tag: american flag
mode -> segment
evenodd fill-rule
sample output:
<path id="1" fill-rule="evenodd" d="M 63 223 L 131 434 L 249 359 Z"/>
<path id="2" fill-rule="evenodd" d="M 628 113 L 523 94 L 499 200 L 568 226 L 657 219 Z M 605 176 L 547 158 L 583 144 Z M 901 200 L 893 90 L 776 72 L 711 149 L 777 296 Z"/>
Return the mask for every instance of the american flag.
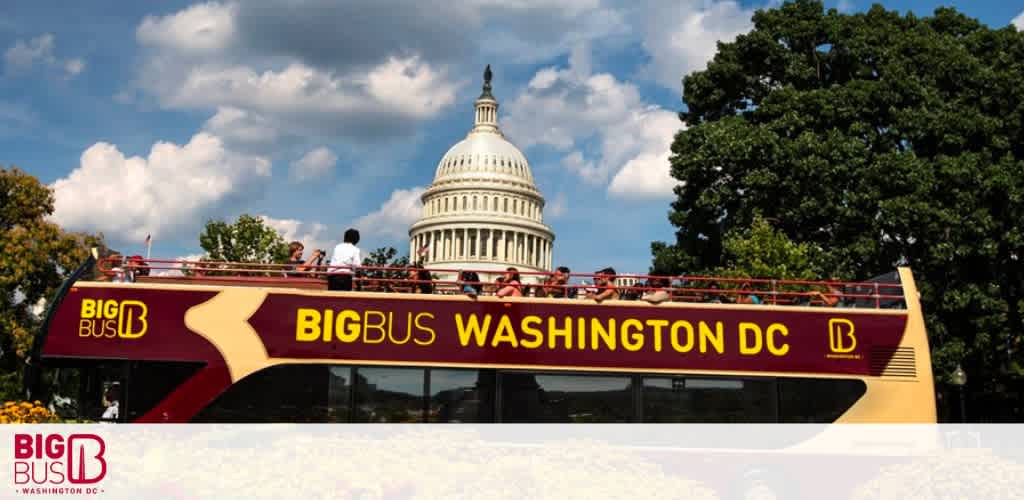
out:
<path id="1" fill-rule="evenodd" d="M 148 246 L 151 242 L 151 235 L 147 235 L 146 239 L 145 240 L 145 244 Z"/>
<path id="2" fill-rule="evenodd" d="M 424 245 L 418 249 L 417 254 L 420 256 L 426 255 L 428 252 L 429 248 L 429 244 L 425 244 L 427 245 Z"/>

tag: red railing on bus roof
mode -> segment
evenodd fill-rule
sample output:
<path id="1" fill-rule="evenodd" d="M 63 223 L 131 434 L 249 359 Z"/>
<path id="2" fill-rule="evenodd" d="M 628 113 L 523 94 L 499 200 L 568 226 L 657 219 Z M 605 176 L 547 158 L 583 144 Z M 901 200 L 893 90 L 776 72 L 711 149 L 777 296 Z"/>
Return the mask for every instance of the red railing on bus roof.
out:
<path id="1" fill-rule="evenodd" d="M 355 289 L 359 291 L 382 292 L 411 292 L 419 285 L 430 284 L 435 294 L 460 294 L 466 285 L 479 286 L 481 295 L 492 295 L 498 287 L 494 280 L 504 275 L 505 271 L 430 268 L 426 270 L 433 274 L 451 274 L 459 277 L 464 270 L 478 273 L 480 281 L 417 279 L 415 275 L 422 267 L 360 266 L 356 267 L 323 265 L 300 271 L 290 264 L 241 263 L 205 260 L 195 261 L 157 259 L 136 259 L 104 258 L 96 265 L 105 278 L 120 280 L 127 276 L 129 281 L 141 279 L 148 282 L 176 281 L 251 284 L 285 287 L 303 284 L 309 287 L 326 288 L 326 274 L 339 270 L 354 272 Z M 716 276 L 663 276 L 628 274 L 617 274 L 614 281 L 632 280 L 634 285 L 613 285 L 625 299 L 642 299 L 641 295 L 661 291 L 667 292 L 669 300 L 677 302 L 732 302 L 741 297 L 757 296 L 764 305 L 826 305 L 822 297 L 839 299 L 838 306 L 878 308 L 904 308 L 901 283 L 786 280 L 763 278 L 735 278 Z M 521 289 L 565 290 L 565 298 L 585 297 L 586 291 L 597 291 L 606 287 L 595 283 L 603 276 L 597 273 L 569 273 L 566 280 L 584 280 L 576 283 L 546 284 L 556 273 L 518 271 L 519 277 L 538 277 L 535 283 L 521 283 Z"/>

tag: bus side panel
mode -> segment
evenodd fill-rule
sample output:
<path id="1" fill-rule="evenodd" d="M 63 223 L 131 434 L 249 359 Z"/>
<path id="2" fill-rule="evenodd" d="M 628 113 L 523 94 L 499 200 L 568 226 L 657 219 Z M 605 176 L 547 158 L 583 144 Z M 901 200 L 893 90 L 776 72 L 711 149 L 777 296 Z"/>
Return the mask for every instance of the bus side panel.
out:
<path id="1" fill-rule="evenodd" d="M 150 289 L 127 286 L 91 286 L 84 284 L 72 288 L 58 309 L 48 332 L 42 351 L 42 357 L 59 357 L 162 361 L 189 361 L 211 363 L 223 362 L 220 354 L 213 345 L 187 327 L 184 320 L 186 311 L 215 297 L 218 292 Z"/>

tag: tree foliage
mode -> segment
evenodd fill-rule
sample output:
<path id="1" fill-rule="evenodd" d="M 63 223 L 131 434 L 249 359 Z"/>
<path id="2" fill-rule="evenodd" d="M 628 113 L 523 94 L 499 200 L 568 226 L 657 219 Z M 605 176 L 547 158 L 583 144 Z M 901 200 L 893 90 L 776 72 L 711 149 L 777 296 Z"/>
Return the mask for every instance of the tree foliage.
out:
<path id="1" fill-rule="evenodd" d="M 94 246 L 103 247 L 101 238 L 97 236 L 64 232 L 58 225 L 45 219 L 53 212 L 54 197 L 51 190 L 29 174 L 13 167 L 9 169 L 0 168 L 0 347 L 3 353 L 0 363 L 0 400 L 17 399 L 20 394 L 20 379 L 24 359 L 32 345 L 33 335 L 41 319 L 33 310 L 42 300 L 49 299 L 61 284 L 88 256 L 88 249 Z"/>
<path id="2" fill-rule="evenodd" d="M 877 5 L 865 13 L 846 15 L 824 8 L 820 1 L 800 0 L 754 14 L 754 30 L 722 45 L 707 68 L 684 78 L 685 130 L 678 133 L 672 146 L 671 173 L 679 182 L 669 221 L 677 228 L 675 244 L 654 243 L 654 272 L 710 270 L 728 263 L 725 242 L 730 231 L 750 226 L 756 216 L 771 217 L 790 239 L 822 249 L 820 263 L 824 270 L 863 279 L 909 264 L 917 278 L 932 344 L 935 372 L 941 379 L 960 362 L 980 387 L 1013 372 L 1013 346 L 1024 330 L 1024 49 L 1024 34 L 1011 27 L 992 29 L 945 7 L 924 18 L 888 11 Z"/>
<path id="3" fill-rule="evenodd" d="M 259 217 L 243 214 L 232 224 L 219 220 L 209 220 L 199 237 L 200 245 L 210 260 L 219 261 L 253 263 L 285 263 L 289 257 L 287 244 L 276 230 L 268 226 Z"/>
<path id="4" fill-rule="evenodd" d="M 764 218 L 756 217 L 750 227 L 733 229 L 723 237 L 723 266 L 719 274 L 734 274 L 742 277 L 805 280 L 820 277 L 816 260 L 817 252 L 810 244 L 793 242 L 781 231 L 774 228 Z"/>
<path id="5" fill-rule="evenodd" d="M 362 265 L 369 267 L 377 267 L 406 268 L 409 264 L 409 260 L 407 256 L 396 257 L 398 252 L 394 247 L 380 247 L 370 252 L 363 260 Z M 361 277 L 377 280 L 392 280 L 401 278 L 405 278 L 405 272 L 392 270 L 360 270 L 357 274 Z M 365 283 L 367 287 L 372 288 L 389 286 L 387 281 L 372 281 Z"/>

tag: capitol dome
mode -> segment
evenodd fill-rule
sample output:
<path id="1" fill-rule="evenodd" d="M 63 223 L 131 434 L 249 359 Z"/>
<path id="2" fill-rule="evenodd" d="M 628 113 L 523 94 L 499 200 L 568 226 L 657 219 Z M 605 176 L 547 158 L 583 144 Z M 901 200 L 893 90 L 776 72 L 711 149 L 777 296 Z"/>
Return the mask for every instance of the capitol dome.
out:
<path id="1" fill-rule="evenodd" d="M 484 76 L 483 94 L 476 100 L 474 125 L 465 138 L 450 148 L 438 164 L 432 183 L 422 196 L 423 211 L 420 219 L 410 227 L 410 260 L 422 262 L 428 269 L 465 270 L 500 272 L 510 266 L 526 271 L 547 271 L 551 269 L 554 234 L 543 221 L 544 198 L 536 186 L 528 161 L 521 151 L 504 137 L 497 123 L 498 102 L 491 93 L 489 65 Z M 454 280 L 455 275 L 438 272 L 442 280 Z M 536 281 L 523 277 L 524 282 Z M 489 280 L 494 276 L 480 276 Z"/>

